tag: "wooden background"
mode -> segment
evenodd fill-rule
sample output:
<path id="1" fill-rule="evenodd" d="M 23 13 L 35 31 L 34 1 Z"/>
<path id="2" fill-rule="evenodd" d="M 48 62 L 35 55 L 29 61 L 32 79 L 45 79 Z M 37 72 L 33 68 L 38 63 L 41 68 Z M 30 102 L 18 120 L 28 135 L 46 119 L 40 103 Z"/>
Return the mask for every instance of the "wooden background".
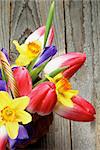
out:
<path id="1" fill-rule="evenodd" d="M 56 115 L 53 124 L 50 128 L 49 134 L 39 141 L 39 143 L 33 147 L 29 148 L 28 150 L 34 149 L 45 150 L 100 150 L 100 0 L 56 0 L 55 13 L 54 26 L 55 24 L 55 43 L 57 46 L 59 53 L 60 54 L 65 52 L 74 51 L 86 52 L 87 56 L 87 60 L 85 64 L 72 80 L 74 88 L 79 89 L 82 96 L 90 100 L 96 108 L 97 112 L 97 118 L 95 123 L 79 123 L 65 120 Z M 21 44 L 28 35 L 41 25 L 45 25 L 49 7 L 50 3 L 50 0 L 0 0 L 0 48 L 4 47 L 8 49 L 12 62 L 14 61 L 17 55 L 12 43 L 12 39 L 17 39 Z"/>

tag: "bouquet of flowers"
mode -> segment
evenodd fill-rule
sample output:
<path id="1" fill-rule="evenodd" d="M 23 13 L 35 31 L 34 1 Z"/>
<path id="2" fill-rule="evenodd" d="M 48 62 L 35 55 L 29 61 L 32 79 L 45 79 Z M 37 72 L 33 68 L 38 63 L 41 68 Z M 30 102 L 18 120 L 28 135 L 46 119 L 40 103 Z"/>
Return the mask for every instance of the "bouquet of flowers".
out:
<path id="1" fill-rule="evenodd" d="M 86 54 L 77 52 L 71 52 L 57 57 L 53 59 L 52 58 L 57 52 L 56 46 L 53 46 L 52 43 L 54 36 L 54 28 L 52 25 L 53 16 L 54 12 L 54 2 L 52 2 L 49 13 L 46 25 L 39 28 L 26 39 L 25 43 L 20 45 L 15 39 L 13 42 L 19 54 L 18 58 L 16 59 L 15 64 L 11 65 L 6 49 L 2 48 L 0 52 L 0 150 L 4 150 L 8 147 L 10 149 L 15 149 L 16 147 L 24 142 L 23 146 L 28 144 L 33 138 L 33 143 L 48 130 L 42 132 L 44 133 L 39 132 L 37 137 L 32 136 L 39 130 L 39 126 L 43 125 L 48 127 L 52 122 L 52 111 L 63 117 L 70 120 L 77 121 L 81 121 L 85 122 L 94 121 L 95 117 L 95 110 L 93 106 L 86 100 L 80 96 L 78 90 L 73 90 L 71 84 L 69 80 L 74 74 L 84 63 L 86 59 Z M 34 126 L 35 121 L 39 119 L 42 121 L 40 121 Z M 45 118 L 45 122 L 41 120 Z"/>

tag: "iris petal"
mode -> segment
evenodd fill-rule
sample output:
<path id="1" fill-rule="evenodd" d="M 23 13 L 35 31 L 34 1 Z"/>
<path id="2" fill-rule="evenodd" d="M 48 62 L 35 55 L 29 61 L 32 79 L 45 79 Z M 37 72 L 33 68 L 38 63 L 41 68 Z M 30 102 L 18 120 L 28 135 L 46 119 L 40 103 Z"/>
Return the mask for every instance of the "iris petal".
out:
<path id="1" fill-rule="evenodd" d="M 19 130 L 17 138 L 15 139 L 8 138 L 9 144 L 11 149 L 13 149 L 18 140 L 28 139 L 29 137 L 27 131 L 24 126 L 20 125 L 19 128 Z"/>
<path id="2" fill-rule="evenodd" d="M 37 67 L 43 63 L 43 62 L 52 57 L 56 54 L 57 50 L 55 46 L 48 46 L 50 47 L 46 47 L 40 57 L 38 61 L 33 68 L 33 70 L 36 66 Z"/>
<path id="3" fill-rule="evenodd" d="M 6 82 L 2 80 L 0 80 L 0 91 L 7 91 L 7 89 Z"/>
<path id="4" fill-rule="evenodd" d="M 9 63 L 10 61 L 7 50 L 4 48 L 1 49 L 1 50 L 5 55 L 8 61 Z"/>

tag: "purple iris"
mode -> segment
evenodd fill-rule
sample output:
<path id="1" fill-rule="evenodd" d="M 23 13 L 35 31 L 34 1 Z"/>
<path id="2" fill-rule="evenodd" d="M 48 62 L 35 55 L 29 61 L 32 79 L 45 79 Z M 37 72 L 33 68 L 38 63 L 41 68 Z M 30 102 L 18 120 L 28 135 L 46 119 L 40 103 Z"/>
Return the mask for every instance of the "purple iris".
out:
<path id="1" fill-rule="evenodd" d="M 43 62 L 52 57 L 55 55 L 57 51 L 56 46 L 48 46 L 47 48 L 46 46 L 38 61 L 33 68 L 33 69 L 37 67 L 43 63 Z"/>
<path id="2" fill-rule="evenodd" d="M 30 138 L 29 137 L 27 131 L 23 125 L 20 125 L 19 130 L 19 131 L 18 135 L 16 139 L 9 139 L 11 138 L 8 139 L 9 143 L 11 149 L 14 149 L 15 145 L 16 144 L 18 140 L 22 140 Z"/>
<path id="3" fill-rule="evenodd" d="M 2 80 L 0 80 L 0 91 L 7 91 L 7 89 L 6 82 Z"/>
<path id="4" fill-rule="evenodd" d="M 0 69 L 0 81 L 2 78 L 2 74 Z"/>
<path id="5" fill-rule="evenodd" d="M 4 48 L 1 49 L 1 50 L 5 55 L 9 63 L 10 63 L 10 61 L 7 50 Z"/>

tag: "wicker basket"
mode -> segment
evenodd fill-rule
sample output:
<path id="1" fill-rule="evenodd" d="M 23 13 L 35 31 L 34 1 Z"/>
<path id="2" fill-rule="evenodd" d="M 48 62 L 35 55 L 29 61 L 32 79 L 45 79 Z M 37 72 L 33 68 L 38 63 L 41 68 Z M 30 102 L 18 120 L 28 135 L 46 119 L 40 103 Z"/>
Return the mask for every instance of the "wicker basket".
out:
<path id="1" fill-rule="evenodd" d="M 52 124 L 53 118 L 53 113 L 49 114 L 51 115 L 43 116 L 39 116 L 38 114 L 34 114 L 33 117 L 32 122 L 30 124 L 26 125 L 26 126 L 28 133 L 29 136 L 31 138 L 27 140 L 20 140 L 16 143 L 18 144 L 15 144 L 15 150 L 17 150 L 22 149 L 27 150 L 27 149 L 30 144 L 34 144 L 42 137 L 47 133 L 48 133 L 50 125 Z M 9 145 L 7 145 L 7 149 L 10 150 Z"/>

